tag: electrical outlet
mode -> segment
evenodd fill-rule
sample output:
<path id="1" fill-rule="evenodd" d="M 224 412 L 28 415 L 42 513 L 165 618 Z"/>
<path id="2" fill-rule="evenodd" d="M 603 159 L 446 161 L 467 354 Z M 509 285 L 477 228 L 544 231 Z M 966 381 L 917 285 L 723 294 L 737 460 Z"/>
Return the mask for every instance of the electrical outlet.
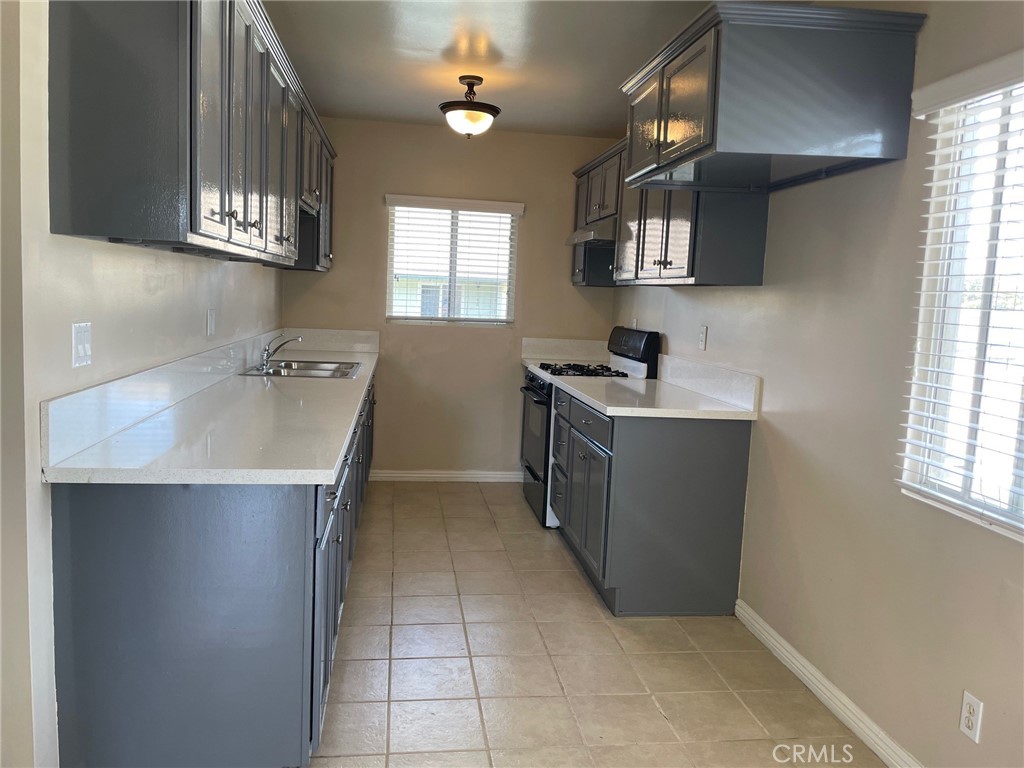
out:
<path id="1" fill-rule="evenodd" d="M 206 337 L 213 337 L 216 333 L 216 320 L 217 310 L 213 308 L 207 309 L 206 330 Z"/>
<path id="2" fill-rule="evenodd" d="M 980 731 L 983 708 L 983 703 L 964 689 L 960 719 L 960 730 L 977 744 L 980 738 Z"/>
<path id="3" fill-rule="evenodd" d="M 698 339 L 698 346 L 699 350 L 706 351 L 708 330 L 708 326 L 702 325 L 700 328 Z"/>
<path id="4" fill-rule="evenodd" d="M 638 326 L 638 322 L 637 318 L 633 318 L 632 321 L 632 328 L 637 330 Z"/>
<path id="5" fill-rule="evenodd" d="M 72 367 L 79 367 L 91 364 L 91 322 L 72 323 Z"/>

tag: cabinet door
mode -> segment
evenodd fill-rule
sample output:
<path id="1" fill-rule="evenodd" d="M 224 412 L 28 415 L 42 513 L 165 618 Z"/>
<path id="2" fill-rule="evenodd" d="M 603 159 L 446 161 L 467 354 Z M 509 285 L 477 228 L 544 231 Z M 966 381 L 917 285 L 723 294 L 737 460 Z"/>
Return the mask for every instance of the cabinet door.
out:
<path id="1" fill-rule="evenodd" d="M 713 133 L 715 78 L 715 30 L 713 29 L 664 67 L 661 113 L 661 130 L 658 163 L 664 163 L 682 155 L 698 150 L 711 144 L 713 140 Z"/>
<path id="2" fill-rule="evenodd" d="M 587 204 L 588 206 L 589 177 L 585 175 L 577 179 L 576 184 L 576 209 L 574 225 L 574 230 L 579 229 L 585 226 L 587 222 Z"/>
<path id="3" fill-rule="evenodd" d="M 614 280 L 619 281 L 635 280 L 637 275 L 638 258 L 642 241 L 642 190 L 623 187 L 621 191 L 614 274 Z"/>
<path id="4" fill-rule="evenodd" d="M 575 430 L 571 430 L 569 438 L 569 463 L 568 490 L 569 498 L 566 506 L 567 520 L 562 521 L 568 539 L 576 550 L 581 550 L 587 507 L 586 499 L 587 487 L 587 463 L 588 457 L 586 443 Z"/>
<path id="5" fill-rule="evenodd" d="M 230 27 L 229 4 L 216 0 L 203 0 L 194 7 L 194 34 L 193 122 L 192 126 L 193 150 L 192 231 L 226 241 L 228 237 L 228 206 L 229 186 L 228 173 L 229 79 Z"/>
<path id="6" fill-rule="evenodd" d="M 582 556 L 599 579 L 604 578 L 605 548 L 605 536 L 607 512 L 607 492 L 609 476 L 610 457 L 602 451 L 588 444 L 585 449 L 587 456 L 586 499 L 581 551 Z"/>
<path id="7" fill-rule="evenodd" d="M 298 222 L 298 207 L 300 175 L 300 155 L 299 157 L 301 122 L 301 110 L 297 96 L 289 89 L 285 106 L 285 137 L 282 209 L 282 231 L 283 255 L 290 258 L 297 258 Z"/>
<path id="8" fill-rule="evenodd" d="M 637 279 L 659 278 L 664 250 L 666 191 L 662 189 L 647 189 L 645 194 L 642 243 L 638 260 Z"/>
<path id="9" fill-rule="evenodd" d="M 311 116 L 303 112 L 302 151 L 303 158 L 302 165 L 302 189 L 301 200 L 314 212 L 319 210 L 320 200 L 320 141 L 319 134 Z"/>
<path id="10" fill-rule="evenodd" d="M 285 250 L 284 233 L 284 202 L 286 195 L 285 151 L 286 137 L 286 107 L 289 90 L 281 69 L 272 56 L 268 60 L 267 85 L 267 116 L 266 139 L 267 148 L 266 197 L 266 222 L 265 226 L 266 246 L 269 252 L 283 255 Z"/>
<path id="11" fill-rule="evenodd" d="M 250 240 L 247 223 L 249 196 L 249 117 L 250 59 L 253 19 L 244 1 L 229 4 L 233 8 L 230 35 L 230 76 L 229 163 L 230 205 L 228 238 L 238 244 L 249 245 Z"/>
<path id="12" fill-rule="evenodd" d="M 253 29 L 250 59 L 249 152 L 249 192 L 248 223 L 251 247 L 261 250 L 266 250 L 267 239 L 267 83 L 269 55 L 266 43 L 258 32 Z"/>
<path id="13" fill-rule="evenodd" d="M 587 203 L 586 222 L 589 223 L 601 218 L 601 208 L 602 204 L 601 197 L 603 189 L 601 169 L 600 167 L 587 174 Z"/>
<path id="14" fill-rule="evenodd" d="M 617 155 L 601 165 L 601 199 L 599 211 L 600 218 L 611 216 L 617 212 L 620 181 L 620 155 Z"/>
<path id="15" fill-rule="evenodd" d="M 685 278 L 691 275 L 695 221 L 695 208 L 697 195 L 691 191 L 679 189 L 669 192 L 665 226 L 665 246 L 661 274 L 661 278 Z"/>
<path id="16" fill-rule="evenodd" d="M 321 148 L 321 177 L 320 186 L 321 194 L 319 218 L 320 229 L 319 248 L 319 264 L 321 268 L 329 270 L 333 263 L 333 161 L 326 149 Z"/>
<path id="17" fill-rule="evenodd" d="M 657 143 L 658 135 L 658 120 L 660 97 L 661 75 L 660 70 L 639 86 L 631 96 L 628 110 L 627 133 L 628 131 L 626 179 L 643 173 L 655 167 L 658 161 Z"/>
<path id="18" fill-rule="evenodd" d="M 583 284 L 586 279 L 585 266 L 586 268 L 586 253 L 584 245 L 575 245 L 573 249 L 572 271 L 571 280 L 573 284 Z"/>

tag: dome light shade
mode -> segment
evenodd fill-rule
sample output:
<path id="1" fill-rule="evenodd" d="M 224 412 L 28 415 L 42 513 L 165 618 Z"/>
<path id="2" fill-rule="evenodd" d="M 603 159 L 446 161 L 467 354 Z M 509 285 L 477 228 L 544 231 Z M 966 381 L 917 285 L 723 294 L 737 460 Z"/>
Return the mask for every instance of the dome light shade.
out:
<path id="1" fill-rule="evenodd" d="M 502 110 L 494 105 L 476 101 L 475 86 L 484 82 L 482 77 L 471 75 L 464 75 L 459 78 L 459 82 L 467 86 L 464 100 L 443 102 L 439 106 L 450 127 L 457 132 L 465 135 L 469 138 L 482 133 L 490 128 L 495 118 Z"/>

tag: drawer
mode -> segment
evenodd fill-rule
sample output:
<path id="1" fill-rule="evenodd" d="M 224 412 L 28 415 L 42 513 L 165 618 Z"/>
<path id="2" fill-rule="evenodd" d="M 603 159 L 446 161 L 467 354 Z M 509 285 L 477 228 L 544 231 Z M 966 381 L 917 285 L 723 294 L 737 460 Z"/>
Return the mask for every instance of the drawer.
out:
<path id="1" fill-rule="evenodd" d="M 612 420 L 579 401 L 575 399 L 571 399 L 569 420 L 572 426 L 587 437 L 611 453 Z"/>
<path id="2" fill-rule="evenodd" d="M 568 458 L 569 422 L 560 415 L 556 415 L 554 427 L 552 435 L 552 455 L 556 464 L 560 466 L 563 470 L 568 467 Z"/>
<path id="3" fill-rule="evenodd" d="M 569 418 L 571 397 L 563 391 L 556 388 L 555 387 L 553 395 L 554 408 L 557 413 L 562 414 L 565 418 Z"/>
<path id="4" fill-rule="evenodd" d="M 560 522 L 564 523 L 565 519 L 564 511 L 566 507 L 567 497 L 567 489 L 568 485 L 566 476 L 560 468 L 555 466 L 551 476 L 550 505 L 555 512 Z"/>

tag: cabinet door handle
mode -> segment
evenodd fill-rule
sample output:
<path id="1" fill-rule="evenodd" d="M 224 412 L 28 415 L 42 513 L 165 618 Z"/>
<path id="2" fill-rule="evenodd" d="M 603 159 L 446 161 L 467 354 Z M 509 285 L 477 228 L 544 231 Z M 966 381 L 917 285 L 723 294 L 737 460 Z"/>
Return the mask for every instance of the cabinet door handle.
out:
<path id="1" fill-rule="evenodd" d="M 325 494 L 325 500 L 329 502 L 335 501 L 338 497 L 338 493 L 332 490 L 328 490 Z"/>
<path id="2" fill-rule="evenodd" d="M 352 504 L 351 500 L 347 500 L 341 505 L 342 509 L 346 510 L 347 511 L 351 509 Z"/>
<path id="3" fill-rule="evenodd" d="M 661 262 L 662 267 L 671 267 L 674 261 L 666 259 Z"/>
<path id="4" fill-rule="evenodd" d="M 318 199 L 320 196 L 320 190 L 319 188 L 315 188 L 313 191 L 313 193 Z"/>
<path id="5" fill-rule="evenodd" d="M 292 236 L 290 235 L 286 235 L 282 237 L 282 242 L 286 243 L 290 243 L 292 240 Z"/>
<path id="6" fill-rule="evenodd" d="M 564 494 L 560 492 L 556 492 L 554 495 L 555 498 L 561 498 L 565 495 Z"/>
<path id="7" fill-rule="evenodd" d="M 583 272 L 583 269 L 581 268 L 577 268 L 575 269 L 574 270 L 574 274 L 579 274 Z"/>
<path id="8" fill-rule="evenodd" d="M 360 464 L 363 463 L 363 454 L 359 455 L 356 461 L 356 462 Z"/>
<path id="9" fill-rule="evenodd" d="M 251 222 L 249 226 L 254 229 L 260 231 L 262 226 L 260 220 L 256 219 Z"/>
<path id="10" fill-rule="evenodd" d="M 343 538 L 342 534 L 339 534 L 333 539 L 334 543 L 339 545 L 343 543 Z"/>
<path id="11" fill-rule="evenodd" d="M 556 441 L 556 445 L 560 446 L 564 446 L 567 444 L 566 441 Z"/>
<path id="12" fill-rule="evenodd" d="M 237 210 L 233 210 L 229 212 L 228 217 L 236 221 L 238 221 L 239 217 L 239 214 Z"/>
<path id="13" fill-rule="evenodd" d="M 648 140 L 645 144 L 645 148 L 649 150 L 653 149 L 656 143 L 652 140 Z"/>
<path id="14" fill-rule="evenodd" d="M 588 425 L 588 426 L 593 424 L 593 420 L 584 418 L 580 420 L 583 425 Z"/>
<path id="15" fill-rule="evenodd" d="M 581 461 L 586 461 L 587 459 L 587 454 L 581 451 L 577 453 L 578 457 Z"/>
<path id="16" fill-rule="evenodd" d="M 561 407 L 567 406 L 567 402 L 562 400 L 556 400 L 556 406 Z"/>

